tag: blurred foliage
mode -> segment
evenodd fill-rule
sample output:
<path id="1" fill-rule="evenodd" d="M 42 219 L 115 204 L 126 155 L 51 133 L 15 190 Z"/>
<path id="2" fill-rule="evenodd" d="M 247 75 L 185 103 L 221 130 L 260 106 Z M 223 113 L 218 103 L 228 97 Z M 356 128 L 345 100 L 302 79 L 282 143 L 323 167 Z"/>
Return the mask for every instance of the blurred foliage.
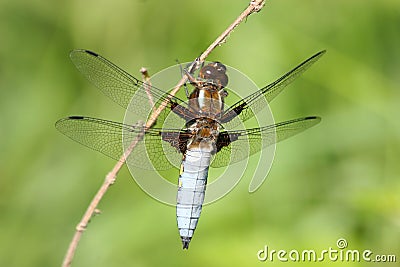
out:
<path id="1" fill-rule="evenodd" d="M 400 123 L 398 118 L 400 99 L 399 85 L 400 81 L 400 4 L 398 0 L 275 1 L 269 1 L 261 12 L 250 17 L 230 35 L 226 43 L 211 54 L 209 60 L 219 60 L 246 73 L 261 87 L 272 81 L 315 52 L 327 48 L 328 53 L 270 105 L 277 121 L 308 115 L 320 115 L 324 119 L 320 125 L 278 145 L 274 164 L 264 185 L 255 194 L 248 194 L 247 189 L 251 177 L 245 177 L 233 191 L 220 201 L 205 207 L 196 233 L 189 251 L 182 251 L 175 220 L 175 208 L 160 204 L 141 191 L 125 169 L 101 203 L 102 214 L 92 220 L 79 245 L 73 266 L 240 266 L 279 265 L 279 261 L 259 263 L 256 253 L 266 245 L 273 249 L 327 249 L 335 246 L 339 237 L 347 238 L 349 249 L 369 249 L 378 254 L 396 254 L 400 262 Z M 55 266 L 60 265 L 76 225 L 105 175 L 114 164 L 112 160 L 70 141 L 54 129 L 54 122 L 59 118 L 75 114 L 122 121 L 124 111 L 105 97 L 79 74 L 68 59 L 68 52 L 75 48 L 85 48 L 98 52 L 139 78 L 139 67 L 146 66 L 152 74 L 172 64 L 178 59 L 183 62 L 196 58 L 246 6 L 249 1 L 167 1 L 133 0 L 97 1 L 1 0 L 0 8 L 0 266 Z M 349 263 L 350 266 L 364 266 L 364 263 Z M 309 265 L 301 262 L 296 266 Z"/>

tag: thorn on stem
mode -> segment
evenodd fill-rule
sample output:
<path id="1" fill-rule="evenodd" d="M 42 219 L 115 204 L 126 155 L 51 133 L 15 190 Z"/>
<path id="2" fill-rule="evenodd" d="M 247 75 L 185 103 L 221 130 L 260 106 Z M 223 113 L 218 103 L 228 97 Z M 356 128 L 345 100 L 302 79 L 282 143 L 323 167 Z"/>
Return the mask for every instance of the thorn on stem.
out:
<path id="1" fill-rule="evenodd" d="M 96 208 L 94 211 L 94 215 L 98 215 L 102 213 L 101 210 Z"/>
<path id="2" fill-rule="evenodd" d="M 143 77 L 147 79 L 148 78 L 150 78 L 150 76 L 149 76 L 147 68 L 143 67 L 140 69 L 140 73 L 144 76 Z"/>
<path id="3" fill-rule="evenodd" d="M 107 181 L 109 185 L 113 185 L 114 184 L 116 179 L 116 175 L 112 172 L 109 172 L 107 175 L 105 180 Z"/>
<path id="4" fill-rule="evenodd" d="M 78 232 L 82 232 L 86 230 L 86 225 L 81 223 L 79 223 L 76 228 L 76 229 Z"/>
<path id="5" fill-rule="evenodd" d="M 252 0 L 250 4 L 254 7 L 254 12 L 258 12 L 263 8 L 265 4 L 265 0 Z"/>

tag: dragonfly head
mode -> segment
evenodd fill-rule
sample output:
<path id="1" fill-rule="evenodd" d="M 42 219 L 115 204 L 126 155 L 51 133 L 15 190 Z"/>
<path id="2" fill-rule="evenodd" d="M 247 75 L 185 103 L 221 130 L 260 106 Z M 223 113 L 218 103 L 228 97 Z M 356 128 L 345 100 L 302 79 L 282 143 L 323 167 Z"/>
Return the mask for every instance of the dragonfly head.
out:
<path id="1" fill-rule="evenodd" d="M 212 62 L 206 65 L 207 66 L 202 67 L 199 73 L 199 77 L 202 79 L 209 80 L 213 83 L 217 85 L 220 89 L 224 88 L 228 83 L 228 77 L 226 73 L 226 68 L 222 63 L 218 62 Z"/>

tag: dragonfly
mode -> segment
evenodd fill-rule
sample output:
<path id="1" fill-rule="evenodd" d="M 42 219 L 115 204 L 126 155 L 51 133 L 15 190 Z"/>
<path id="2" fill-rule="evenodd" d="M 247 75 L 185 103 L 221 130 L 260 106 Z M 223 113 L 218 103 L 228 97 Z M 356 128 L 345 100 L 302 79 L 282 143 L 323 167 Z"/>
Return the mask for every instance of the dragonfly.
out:
<path id="1" fill-rule="evenodd" d="M 279 94 L 286 87 L 323 56 L 326 51 L 320 51 L 309 58 L 273 82 L 241 99 L 229 107 L 224 103 L 228 95 L 227 85 L 229 80 L 226 66 L 219 62 L 213 62 L 201 66 L 198 75 L 186 70 L 184 74 L 193 88 L 186 101 L 163 90 L 139 80 L 95 52 L 80 49 L 70 52 L 70 58 L 80 72 L 106 95 L 124 108 L 139 115 L 147 115 L 145 105 L 149 105 L 149 95 L 155 98 L 153 105 L 157 106 L 163 103 L 166 107 L 157 119 L 163 123 L 168 115 L 174 116 L 177 121 L 181 120 L 183 127 L 169 128 L 153 128 L 144 129 L 142 125 L 127 124 L 83 116 L 72 116 L 58 120 L 55 125 L 56 129 L 73 140 L 117 160 L 123 155 L 125 147 L 134 140 L 138 142 L 132 153 L 125 158 L 126 163 L 145 168 L 150 167 L 160 171 L 174 167 L 166 156 L 181 162 L 177 188 L 176 209 L 177 224 L 182 243 L 183 249 L 188 249 L 201 214 L 207 183 L 209 167 L 222 167 L 245 159 L 264 148 L 295 135 L 319 123 L 322 119 L 317 116 L 303 117 L 265 126 L 247 129 L 235 129 L 239 124 L 252 118 Z M 149 157 L 151 166 L 142 159 Z M 243 153 L 245 147 L 250 151 Z"/>

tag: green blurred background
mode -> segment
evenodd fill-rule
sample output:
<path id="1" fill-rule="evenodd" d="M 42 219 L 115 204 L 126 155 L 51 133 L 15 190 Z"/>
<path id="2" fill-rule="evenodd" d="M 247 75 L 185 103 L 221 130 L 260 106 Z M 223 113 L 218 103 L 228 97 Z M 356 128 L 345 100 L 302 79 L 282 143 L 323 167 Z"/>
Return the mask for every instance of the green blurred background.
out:
<path id="1" fill-rule="evenodd" d="M 299 250 L 336 248 L 336 240 L 341 237 L 347 240 L 349 249 L 369 249 L 378 254 L 396 254 L 398 263 L 400 259 L 400 128 L 399 115 L 400 91 L 400 1 L 396 0 L 308 0 L 270 0 L 261 12 L 252 16 L 232 33 L 226 44 L 216 49 L 208 59 L 219 60 L 244 72 L 261 87 L 270 82 L 319 50 L 327 49 L 328 53 L 302 77 L 276 99 L 271 106 L 277 121 L 309 115 L 319 115 L 324 119 L 320 125 L 278 145 L 274 164 L 265 183 L 255 194 L 249 194 L 247 190 L 251 177 L 245 177 L 231 193 L 216 203 L 206 206 L 189 250 L 182 251 L 176 223 L 174 208 L 155 201 L 138 188 L 125 167 L 121 172 L 118 181 L 109 191 L 99 206 L 103 213 L 92 220 L 79 245 L 73 266 L 245 266 L 279 265 L 288 263 L 258 261 L 256 253 L 266 245 L 272 249 Z M 71 49 L 84 48 L 96 51 L 139 78 L 139 67 L 146 66 L 152 74 L 175 63 L 175 59 L 185 62 L 196 58 L 247 5 L 248 1 L 177 1 L 132 0 L 98 1 L 1 0 L 0 8 L 0 266 L 60 266 L 75 227 L 114 161 L 67 139 L 53 127 L 57 119 L 70 115 L 88 115 L 122 122 L 124 111 L 104 96 L 80 75 L 67 57 Z M 364 263 L 348 263 L 349 266 L 364 266 Z M 310 263 L 291 263 L 299 267 Z M 395 266 L 375 263 L 370 266 Z"/>

